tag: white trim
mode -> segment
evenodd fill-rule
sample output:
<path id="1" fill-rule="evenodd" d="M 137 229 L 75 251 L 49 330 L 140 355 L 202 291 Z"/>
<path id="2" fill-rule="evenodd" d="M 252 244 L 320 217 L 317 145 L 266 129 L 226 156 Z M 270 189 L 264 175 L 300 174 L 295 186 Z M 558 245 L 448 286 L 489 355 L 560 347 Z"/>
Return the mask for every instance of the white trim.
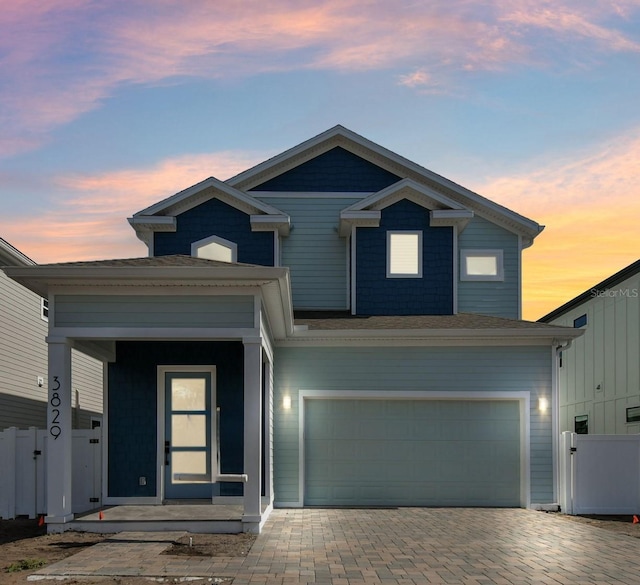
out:
<path id="1" fill-rule="evenodd" d="M 216 420 L 217 394 L 216 365 L 157 365 L 157 469 L 156 484 L 157 488 L 156 503 L 162 503 L 165 498 L 165 489 L 164 480 L 165 476 L 164 453 L 165 429 L 165 373 L 209 373 L 211 377 L 211 454 L 211 469 L 212 477 L 217 467 L 217 435 Z M 213 498 L 213 476 L 211 482 Z"/>
<path id="2" fill-rule="evenodd" d="M 322 399 L 338 400 L 343 399 L 384 400 L 452 400 L 461 401 L 484 400 L 518 400 L 520 408 L 520 504 L 523 508 L 530 508 L 530 393 L 526 391 L 509 391 L 501 392 L 479 391 L 449 391 L 445 392 L 413 390 L 388 392 L 387 390 L 354 391 L 326 390 L 305 390 L 301 389 L 298 393 L 298 438 L 299 502 L 276 503 L 276 507 L 304 507 L 305 463 L 304 455 L 305 423 L 305 400 Z"/>
<path id="3" fill-rule="evenodd" d="M 559 428 L 559 374 L 558 370 L 559 364 L 559 353 L 557 347 L 551 347 L 551 405 L 552 449 L 553 483 L 553 502 L 557 502 L 560 494 L 559 477 L 560 479 L 560 458 L 559 453 L 560 445 L 559 441 L 560 437 Z"/>
<path id="4" fill-rule="evenodd" d="M 274 236 L 274 267 L 278 267 L 282 266 L 281 251 L 281 245 L 280 234 L 278 230 L 274 228 L 273 232 Z"/>
<path id="5" fill-rule="evenodd" d="M 355 316 L 357 309 L 357 297 L 356 293 L 357 289 L 356 282 L 356 270 L 357 266 L 356 259 L 356 248 L 357 228 L 352 225 L 351 232 L 350 243 L 351 265 L 351 314 Z"/>
<path id="6" fill-rule="evenodd" d="M 351 248 L 350 237 L 347 237 L 344 242 L 345 250 L 345 308 L 350 311 L 351 305 L 351 292 L 350 277 L 351 255 Z M 350 236 L 351 230 L 349 234 Z"/>
<path id="7" fill-rule="evenodd" d="M 102 435 L 102 487 L 101 493 L 102 495 L 102 504 L 107 504 L 109 498 L 108 493 L 108 479 L 109 471 L 108 467 L 109 457 L 109 447 L 108 443 L 109 431 L 109 417 L 108 398 L 109 394 L 108 373 L 108 364 L 104 362 L 102 363 L 103 370 L 103 407 L 102 414 L 103 418 Z"/>
<path id="8" fill-rule="evenodd" d="M 71 337 L 79 339 L 138 339 L 142 340 L 151 339 L 160 340 L 164 339 L 173 340 L 187 339 L 198 340 L 223 339 L 236 340 L 242 337 L 256 335 L 256 330 L 252 328 L 187 328 L 147 327 L 143 328 L 137 327 L 128 328 L 124 327 L 89 327 L 83 328 L 75 327 L 55 328 L 50 328 L 50 335 L 55 336 Z"/>
<path id="9" fill-rule="evenodd" d="M 216 235 L 213 235 L 191 243 L 191 256 L 199 258 L 206 258 L 216 260 L 220 260 L 216 258 L 209 258 L 205 256 L 199 256 L 199 250 L 213 243 L 217 244 L 222 247 L 228 249 L 231 253 L 231 262 L 237 262 L 237 243 L 231 241 Z"/>
<path id="10" fill-rule="evenodd" d="M 502 249 L 478 249 L 464 248 L 460 250 L 460 281 L 504 281 L 504 253 Z M 497 273 L 494 275 L 473 275 L 467 274 L 467 268 L 466 259 L 475 257 L 493 257 L 496 261 L 496 267 Z"/>
<path id="11" fill-rule="evenodd" d="M 386 230 L 386 278 L 413 278 L 418 279 L 423 277 L 423 232 L 420 230 Z M 416 273 L 396 273 L 391 271 L 392 249 L 391 241 L 394 235 L 417 235 L 418 237 L 417 250 L 417 267 L 418 269 Z"/>
<path id="12" fill-rule="evenodd" d="M 517 269 L 518 289 L 518 319 L 522 319 L 522 312 L 523 300 L 522 296 L 523 286 L 522 256 L 522 236 L 518 234 L 518 265 Z"/>
<path id="13" fill-rule="evenodd" d="M 49 322 L 49 312 L 50 312 L 48 299 L 44 297 L 40 297 L 40 319 L 46 322 Z M 45 312 L 46 310 L 46 314 L 45 316 Z"/>
<path id="14" fill-rule="evenodd" d="M 458 248 L 459 244 L 458 242 L 459 230 L 457 225 L 452 225 L 453 232 L 452 236 L 453 260 L 452 289 L 452 294 L 453 298 L 452 301 L 453 309 L 452 311 L 454 315 L 458 315 L 458 277 L 457 277 L 459 268 L 458 255 Z"/>
<path id="15" fill-rule="evenodd" d="M 301 199 L 308 199 L 312 198 L 317 199 L 363 199 L 373 194 L 375 192 L 297 192 L 261 191 L 251 191 L 252 196 L 259 200 L 263 198 Z"/>

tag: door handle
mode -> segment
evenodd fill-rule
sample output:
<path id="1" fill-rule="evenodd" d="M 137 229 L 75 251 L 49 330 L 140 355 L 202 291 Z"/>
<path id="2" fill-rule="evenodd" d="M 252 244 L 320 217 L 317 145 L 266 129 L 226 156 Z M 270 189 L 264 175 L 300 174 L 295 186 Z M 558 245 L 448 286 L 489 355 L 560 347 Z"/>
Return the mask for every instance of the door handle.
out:
<path id="1" fill-rule="evenodd" d="M 169 465 L 170 445 L 170 441 L 166 440 L 165 443 L 164 454 L 165 452 L 165 465 Z"/>

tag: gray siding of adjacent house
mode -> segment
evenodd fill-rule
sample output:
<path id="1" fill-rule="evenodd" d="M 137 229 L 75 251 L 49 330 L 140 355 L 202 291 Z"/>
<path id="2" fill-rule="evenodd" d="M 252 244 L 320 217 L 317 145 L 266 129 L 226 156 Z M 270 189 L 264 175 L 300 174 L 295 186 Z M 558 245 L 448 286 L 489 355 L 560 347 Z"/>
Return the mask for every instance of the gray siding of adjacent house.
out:
<path id="1" fill-rule="evenodd" d="M 367 391 L 386 391 L 390 396 L 396 391 L 430 391 L 437 392 L 456 391 L 473 392 L 528 391 L 531 399 L 530 444 L 531 502 L 553 502 L 553 490 L 551 412 L 542 414 L 537 411 L 538 397 L 551 397 L 551 349 L 546 347 L 440 347 L 420 348 L 416 347 L 316 348 L 278 348 L 276 358 L 274 402 L 276 406 L 274 468 L 276 503 L 297 502 L 299 497 L 299 427 L 298 390 Z M 289 411 L 282 408 L 283 396 L 291 395 L 292 407 Z"/>
<path id="2" fill-rule="evenodd" d="M 347 240 L 338 235 L 339 212 L 361 198 L 304 197 L 298 198 L 288 197 L 277 198 L 269 197 L 261 198 L 267 203 L 290 215 L 292 230 L 289 236 L 281 238 L 281 264 L 290 268 L 294 309 L 343 310 L 348 309 L 348 249 Z M 252 192 L 256 198 L 261 199 L 259 192 Z"/>
<path id="3" fill-rule="evenodd" d="M 41 318 L 41 298 L 10 279 L 0 270 L 0 430 L 9 427 L 27 428 L 31 426 L 42 428 L 46 427 L 46 414 L 48 362 L 47 345 L 45 341 L 49 324 Z M 90 428 L 91 417 L 102 414 L 102 364 L 74 350 L 72 375 L 74 392 L 73 404 L 74 408 L 73 422 L 74 428 Z M 38 376 L 43 378 L 42 388 L 38 384 Z"/>
<path id="4" fill-rule="evenodd" d="M 560 431 L 575 431 L 575 416 L 588 415 L 588 433 L 593 434 L 640 434 L 640 422 L 626 423 L 626 408 L 640 407 L 640 275 L 636 274 L 604 291 L 593 290 L 593 297 L 550 322 L 551 324 L 573 327 L 575 319 L 587 315 L 584 335 L 574 340 L 572 346 L 562 354 L 562 366 L 559 370 L 560 419 Z"/>
<path id="5" fill-rule="evenodd" d="M 458 245 L 458 256 L 463 249 L 503 250 L 504 268 L 504 281 L 463 281 L 458 277 L 458 312 L 476 313 L 515 319 L 519 318 L 520 288 L 519 270 L 520 260 L 518 236 L 476 215 L 459 236 Z"/>
<path id="6" fill-rule="evenodd" d="M 229 295 L 213 296 L 162 295 L 154 296 L 110 295 L 58 295 L 55 299 L 55 327 L 222 327 L 243 327 L 250 328 L 254 326 L 254 297 Z"/>

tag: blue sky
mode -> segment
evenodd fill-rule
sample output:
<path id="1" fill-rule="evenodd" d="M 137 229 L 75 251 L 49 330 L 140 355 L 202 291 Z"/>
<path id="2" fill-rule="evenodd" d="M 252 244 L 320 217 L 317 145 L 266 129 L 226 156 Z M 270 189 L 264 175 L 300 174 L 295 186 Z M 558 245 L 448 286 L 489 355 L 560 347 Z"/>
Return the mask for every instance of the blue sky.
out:
<path id="1" fill-rule="evenodd" d="M 536 318 L 638 258 L 640 190 L 640 0 L 531 0 L 329 1 L 325 2 L 208 0 L 172 1 L 29 0 L 3 3 L 0 26 L 0 235 L 38 262 L 141 256 L 146 253 L 125 218 L 150 204 L 212 175 L 223 180 L 338 123 L 432 170 L 547 226 L 524 256 L 525 317 Z"/>

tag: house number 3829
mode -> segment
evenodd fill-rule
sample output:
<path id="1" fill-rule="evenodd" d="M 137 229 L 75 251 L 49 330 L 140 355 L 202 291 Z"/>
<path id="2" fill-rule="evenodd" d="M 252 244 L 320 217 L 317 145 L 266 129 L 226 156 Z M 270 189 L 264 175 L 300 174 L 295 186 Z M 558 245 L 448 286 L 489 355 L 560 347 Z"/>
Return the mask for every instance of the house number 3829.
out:
<path id="1" fill-rule="evenodd" d="M 58 392 L 61 386 L 58 376 L 54 376 L 53 381 L 54 385 L 52 389 L 52 393 L 49 402 L 52 408 L 52 415 L 49 432 L 55 441 L 61 434 L 61 429 L 59 420 L 60 412 L 59 408 L 61 404 L 61 400 Z"/>

